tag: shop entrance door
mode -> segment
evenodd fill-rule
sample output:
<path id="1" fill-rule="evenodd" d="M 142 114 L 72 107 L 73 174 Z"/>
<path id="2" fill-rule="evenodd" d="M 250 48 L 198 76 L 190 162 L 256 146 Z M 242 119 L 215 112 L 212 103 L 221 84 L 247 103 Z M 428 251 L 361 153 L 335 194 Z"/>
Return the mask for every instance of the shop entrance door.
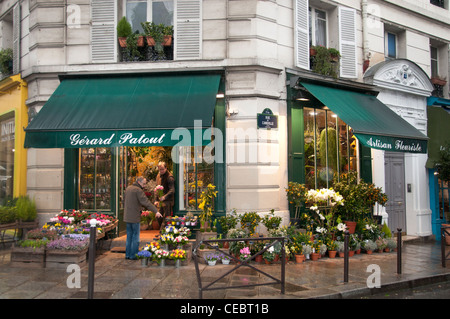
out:
<path id="1" fill-rule="evenodd" d="M 405 194 L 405 172 L 404 155 L 403 153 L 389 152 L 385 152 L 385 192 L 389 199 L 386 205 L 386 211 L 388 214 L 388 225 L 392 232 L 396 232 L 397 228 L 401 228 L 402 232 L 406 233 L 406 217 Z"/>

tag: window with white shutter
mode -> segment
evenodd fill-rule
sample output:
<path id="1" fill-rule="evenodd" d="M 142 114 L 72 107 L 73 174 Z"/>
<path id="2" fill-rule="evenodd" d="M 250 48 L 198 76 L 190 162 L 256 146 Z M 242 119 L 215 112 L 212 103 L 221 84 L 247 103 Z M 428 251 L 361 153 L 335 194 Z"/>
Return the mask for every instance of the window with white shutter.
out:
<path id="1" fill-rule="evenodd" d="M 356 78 L 357 76 L 356 44 L 356 11 L 351 8 L 339 7 L 339 50 L 341 55 L 340 64 L 340 76 L 346 78 Z"/>
<path id="2" fill-rule="evenodd" d="M 295 64 L 297 67 L 309 70 L 310 68 L 309 43 L 309 2 L 308 0 L 294 0 L 294 40 L 295 60 Z"/>
<path id="3" fill-rule="evenodd" d="M 116 19 L 117 5 L 115 0 L 91 0 L 91 59 L 93 63 L 117 62 L 117 43 L 116 26 L 117 22 Z"/>
<path id="4" fill-rule="evenodd" d="M 175 15 L 176 16 L 174 28 L 174 59 L 178 60 L 201 59 L 202 53 L 202 4 L 201 0 L 176 0 Z"/>

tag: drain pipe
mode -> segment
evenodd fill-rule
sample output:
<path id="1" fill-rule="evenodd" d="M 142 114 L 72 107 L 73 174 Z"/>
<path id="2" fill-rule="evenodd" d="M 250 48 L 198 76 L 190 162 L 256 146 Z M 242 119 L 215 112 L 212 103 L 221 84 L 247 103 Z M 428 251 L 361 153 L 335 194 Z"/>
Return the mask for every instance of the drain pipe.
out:
<path id="1" fill-rule="evenodd" d="M 368 30 L 369 26 L 368 21 L 368 16 L 367 9 L 368 5 L 367 0 L 361 0 L 362 22 L 363 36 L 362 34 L 363 40 L 363 73 L 366 73 L 365 72 L 369 66 L 370 62 L 371 52 L 370 54 L 368 39 Z"/>

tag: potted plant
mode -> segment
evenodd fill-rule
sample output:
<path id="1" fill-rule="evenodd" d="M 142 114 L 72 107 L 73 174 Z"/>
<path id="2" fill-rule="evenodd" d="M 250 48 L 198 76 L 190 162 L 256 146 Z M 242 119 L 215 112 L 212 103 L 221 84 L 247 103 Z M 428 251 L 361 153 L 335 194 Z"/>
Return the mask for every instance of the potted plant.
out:
<path id="1" fill-rule="evenodd" d="M 362 244 L 363 249 L 365 250 L 367 254 L 372 254 L 372 252 L 377 248 L 377 244 L 373 241 L 371 240 L 367 240 L 362 243 Z"/>
<path id="2" fill-rule="evenodd" d="M 276 229 L 279 227 L 282 220 L 282 218 L 278 216 L 274 216 L 274 209 L 272 209 L 268 215 L 266 215 L 262 218 L 262 222 L 267 229 L 268 230 Z"/>
<path id="3" fill-rule="evenodd" d="M 377 246 L 377 249 L 379 253 L 383 252 L 385 247 L 386 247 L 386 243 L 385 239 L 381 238 L 378 238 L 375 242 Z"/>
<path id="4" fill-rule="evenodd" d="M 28 196 L 19 196 L 16 202 L 16 211 L 17 217 L 19 221 L 19 227 L 37 227 L 36 217 L 37 219 L 37 210 L 35 201 L 30 199 Z"/>
<path id="5" fill-rule="evenodd" d="M 268 264 L 272 263 L 275 259 L 275 250 L 273 246 L 270 246 L 263 254 L 263 258 L 266 264 Z"/>
<path id="6" fill-rule="evenodd" d="M 241 261 L 246 261 L 251 255 L 250 248 L 247 246 L 239 250 L 240 253 L 239 258 Z"/>
<path id="7" fill-rule="evenodd" d="M 339 257 L 344 257 L 344 255 L 345 245 L 343 241 L 335 241 L 336 245 L 336 247 Z"/>
<path id="8" fill-rule="evenodd" d="M 49 243 L 48 239 L 25 239 L 27 240 L 22 240 L 12 246 L 11 253 L 11 267 L 19 266 L 17 267 L 25 266 L 31 268 L 45 268 L 46 245 Z"/>
<path id="9" fill-rule="evenodd" d="M 397 241 L 392 238 L 388 238 L 387 240 L 386 238 L 386 249 L 389 249 L 387 250 L 392 251 L 396 249 L 397 247 Z"/>
<path id="10" fill-rule="evenodd" d="M 328 51 L 330 55 L 330 60 L 333 62 L 338 62 L 340 57 L 341 57 L 340 53 L 337 49 L 333 48 L 329 48 Z"/>
<path id="11" fill-rule="evenodd" d="M 159 44 L 163 46 L 169 46 L 172 44 L 173 32 L 173 25 L 156 24 L 153 22 L 142 22 L 141 24 L 149 46 L 155 46 Z"/>
<path id="12" fill-rule="evenodd" d="M 219 256 L 215 253 L 210 253 L 206 255 L 205 256 L 204 258 L 205 260 L 209 266 L 214 266 L 219 258 Z"/>
<path id="13" fill-rule="evenodd" d="M 241 228 L 247 230 L 249 234 L 249 238 L 255 235 L 255 230 L 261 220 L 261 218 L 258 213 L 254 212 L 247 212 L 242 215 L 241 214 L 240 220 Z"/>
<path id="14" fill-rule="evenodd" d="M 431 77 L 431 80 L 432 84 L 436 85 L 445 86 L 447 82 L 445 77 L 444 77 L 435 76 Z"/>
<path id="15" fill-rule="evenodd" d="M 133 34 L 131 25 L 127 20 L 125 16 L 124 15 L 119 21 L 117 25 L 117 34 L 119 42 L 119 44 L 122 48 L 126 48 L 127 46 L 127 38 L 132 34 Z"/>
<path id="16" fill-rule="evenodd" d="M 164 267 L 165 265 L 165 261 L 168 257 L 170 252 L 164 249 L 158 249 L 154 251 L 152 259 L 158 263 L 160 267 Z"/>
<path id="17" fill-rule="evenodd" d="M 312 249 L 311 245 L 307 244 L 306 244 L 302 246 L 302 251 L 305 257 L 305 259 L 310 259 L 310 255 L 312 251 Z"/>
<path id="18" fill-rule="evenodd" d="M 175 267 L 179 267 L 182 261 L 186 260 L 186 251 L 182 249 L 175 249 L 171 251 L 168 257 L 170 259 L 175 261 Z"/>
<path id="19" fill-rule="evenodd" d="M 11 48 L 8 48 L 0 50 L 0 71 L 3 75 L 7 75 L 12 73 L 13 63 L 13 51 Z"/>
<path id="20" fill-rule="evenodd" d="M 152 254 L 151 253 L 149 250 L 143 249 L 144 250 L 140 250 L 136 255 L 137 259 L 141 260 L 141 265 L 143 266 L 147 266 L 148 264 L 148 262 Z"/>
<path id="21" fill-rule="evenodd" d="M 228 256 L 224 254 L 222 254 L 220 255 L 220 259 L 222 263 L 223 264 L 224 264 L 228 265 L 230 262 L 231 258 Z"/>
<path id="22" fill-rule="evenodd" d="M 202 211 L 199 216 L 201 223 L 203 223 L 203 228 L 205 232 L 208 227 L 208 223 L 210 223 L 212 216 L 213 212 L 212 214 L 214 204 L 214 200 L 217 195 L 217 191 L 215 190 L 215 186 L 212 184 L 208 184 L 206 189 L 201 193 L 199 206 L 198 206 Z"/>
<path id="23" fill-rule="evenodd" d="M 316 51 L 316 55 L 313 58 L 313 63 L 312 70 L 313 72 L 321 74 L 325 76 L 330 76 L 336 78 L 337 78 L 337 73 L 335 63 L 332 63 L 330 51 L 325 47 L 321 46 L 317 46 L 315 47 Z"/>
<path id="24" fill-rule="evenodd" d="M 335 241 L 333 240 L 329 240 L 327 243 L 328 256 L 331 258 L 335 258 L 337 253 L 337 245 Z"/>

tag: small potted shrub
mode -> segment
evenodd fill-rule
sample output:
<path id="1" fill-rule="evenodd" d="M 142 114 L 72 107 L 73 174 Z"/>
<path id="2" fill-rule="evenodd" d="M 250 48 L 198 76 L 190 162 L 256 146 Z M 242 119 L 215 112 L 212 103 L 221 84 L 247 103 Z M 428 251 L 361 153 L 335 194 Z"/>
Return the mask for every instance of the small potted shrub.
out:
<path id="1" fill-rule="evenodd" d="M 131 25 L 127 20 L 125 16 L 119 20 L 117 27 L 117 32 L 119 43 L 120 46 L 124 48 L 127 47 L 127 38 L 133 33 Z"/>
<path id="2" fill-rule="evenodd" d="M 377 250 L 377 245 L 374 241 L 370 240 L 365 240 L 367 241 L 363 242 L 363 248 L 366 252 L 368 254 L 372 254 L 372 253 L 376 248 Z"/>

